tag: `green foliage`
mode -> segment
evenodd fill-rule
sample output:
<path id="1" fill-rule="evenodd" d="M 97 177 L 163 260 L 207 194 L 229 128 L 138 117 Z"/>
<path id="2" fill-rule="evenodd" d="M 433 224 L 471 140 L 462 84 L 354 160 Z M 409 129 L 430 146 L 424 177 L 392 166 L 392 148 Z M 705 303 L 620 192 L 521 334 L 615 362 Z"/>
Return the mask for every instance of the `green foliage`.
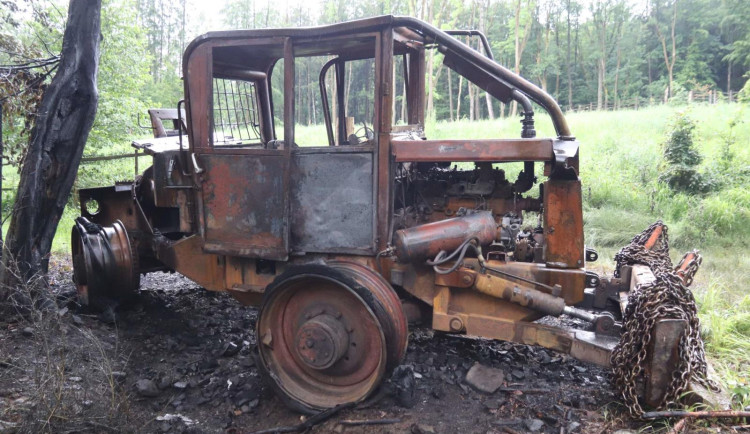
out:
<path id="1" fill-rule="evenodd" d="M 695 148 L 693 133 L 695 129 L 695 123 L 684 113 L 678 113 L 674 118 L 668 131 L 663 153 L 664 159 L 663 170 L 658 179 L 674 191 L 694 194 L 708 192 L 713 188 L 714 184 L 711 179 L 698 171 L 698 167 L 704 159 Z"/>
<path id="2" fill-rule="evenodd" d="M 35 117 L 37 105 L 41 100 L 44 91 L 55 71 L 56 65 L 56 54 L 59 50 L 64 28 L 64 15 L 48 4 L 42 5 L 35 2 L 6 2 L 2 5 L 8 8 L 8 13 L 1 13 L 4 19 L 0 21 L 0 103 L 3 109 L 3 149 L 2 162 L 18 168 L 24 155 Z M 6 66 L 21 66 L 21 69 L 5 69 Z M 22 68 L 26 65 L 39 65 L 34 68 Z M 20 17 L 27 17 L 23 21 Z"/>
<path id="3" fill-rule="evenodd" d="M 105 0 L 102 9 L 102 32 L 101 55 L 98 79 L 99 99 L 97 114 L 85 151 L 87 155 L 112 153 L 112 146 L 128 141 L 136 131 L 136 116 L 142 115 L 147 108 L 148 96 L 143 93 L 144 86 L 149 82 L 148 68 L 150 56 L 147 54 L 145 37 L 136 22 L 135 0 L 116 1 L 112 0 Z"/>
<path id="4" fill-rule="evenodd" d="M 750 80 L 747 80 L 745 84 L 738 94 L 738 101 L 744 103 L 750 103 Z M 749 73 L 745 75 L 745 78 L 750 78 L 750 73 Z"/>

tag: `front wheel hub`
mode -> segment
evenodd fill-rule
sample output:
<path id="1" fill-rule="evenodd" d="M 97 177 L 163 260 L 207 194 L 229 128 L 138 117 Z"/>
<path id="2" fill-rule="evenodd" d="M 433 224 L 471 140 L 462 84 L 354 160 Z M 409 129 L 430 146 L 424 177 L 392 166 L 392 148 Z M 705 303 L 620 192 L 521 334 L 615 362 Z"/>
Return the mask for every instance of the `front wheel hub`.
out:
<path id="1" fill-rule="evenodd" d="M 329 314 L 323 314 L 310 319 L 301 326 L 297 333 L 296 339 L 297 343 L 297 352 L 303 362 L 312 368 L 321 370 L 331 367 L 346 354 L 349 344 L 349 337 L 345 327 L 339 320 Z"/>

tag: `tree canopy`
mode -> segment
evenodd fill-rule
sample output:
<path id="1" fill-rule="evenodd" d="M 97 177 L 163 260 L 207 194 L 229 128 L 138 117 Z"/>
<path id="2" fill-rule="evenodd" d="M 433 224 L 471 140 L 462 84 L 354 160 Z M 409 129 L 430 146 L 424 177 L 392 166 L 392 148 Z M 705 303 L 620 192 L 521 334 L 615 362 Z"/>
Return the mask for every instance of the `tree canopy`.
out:
<path id="1" fill-rule="evenodd" d="M 583 106 L 601 109 L 664 101 L 686 102 L 691 91 L 719 91 L 726 95 L 735 95 L 747 84 L 750 67 L 750 2 L 743 0 L 544 0 L 323 0 L 319 2 L 272 2 L 268 0 L 224 0 L 208 7 L 198 0 L 104 0 L 102 8 L 102 52 L 100 82 L 101 95 L 99 114 L 90 137 L 89 152 L 94 153 L 113 142 L 123 140 L 134 132 L 137 118 L 147 106 L 174 107 L 182 96 L 181 53 L 192 38 L 207 31 L 234 28 L 293 27 L 318 25 L 383 14 L 412 15 L 445 29 L 480 29 L 488 35 L 496 60 L 549 91 L 566 110 Z M 0 87 L 4 95 L 6 144 L 5 160 L 18 161 L 30 120 L 24 117 L 38 98 L 58 53 L 67 4 L 61 0 L 1 0 L 3 20 L 0 26 L 0 65 L 20 64 L 47 59 L 49 64 L 28 64 L 41 67 L 14 71 L 0 70 Z M 455 74 L 443 71 L 441 55 L 435 51 L 428 56 L 427 114 L 435 119 L 488 118 L 509 113 L 512 108 L 493 103 Z M 300 104 L 299 120 L 321 121 L 316 104 Z M 479 49 L 478 40 L 465 40 Z"/>

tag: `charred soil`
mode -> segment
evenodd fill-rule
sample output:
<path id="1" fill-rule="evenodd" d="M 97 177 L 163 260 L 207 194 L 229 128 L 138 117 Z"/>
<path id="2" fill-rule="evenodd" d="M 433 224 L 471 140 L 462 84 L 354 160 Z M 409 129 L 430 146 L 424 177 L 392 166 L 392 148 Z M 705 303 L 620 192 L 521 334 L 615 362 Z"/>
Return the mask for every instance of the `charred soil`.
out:
<path id="1" fill-rule="evenodd" d="M 141 292 L 133 301 L 110 312 L 96 313 L 80 309 L 74 301 L 68 259 L 54 258 L 49 281 L 61 305 L 53 324 L 24 320 L 5 320 L 0 331 L 0 424 L 0 431 L 97 432 L 250 432 L 299 424 L 306 419 L 286 408 L 259 376 L 254 357 L 256 308 L 244 307 L 226 294 L 208 292 L 179 274 L 153 273 L 142 278 Z M 603 432 L 639 426 L 617 402 L 608 371 L 543 349 L 502 342 L 473 339 L 434 332 L 424 325 L 412 325 L 404 366 L 367 402 L 340 412 L 312 428 L 312 432 L 438 432 Z M 500 385 L 494 393 L 480 392 L 481 383 Z M 467 372 L 477 363 L 484 367 L 468 382 Z"/>

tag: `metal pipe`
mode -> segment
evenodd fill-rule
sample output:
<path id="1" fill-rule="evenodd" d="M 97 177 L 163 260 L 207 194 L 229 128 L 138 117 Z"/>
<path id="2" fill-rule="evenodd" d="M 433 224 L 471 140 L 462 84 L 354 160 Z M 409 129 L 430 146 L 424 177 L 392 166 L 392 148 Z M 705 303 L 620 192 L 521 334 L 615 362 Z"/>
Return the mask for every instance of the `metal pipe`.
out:
<path id="1" fill-rule="evenodd" d="M 484 33 L 478 30 L 448 30 L 444 32 L 453 36 L 465 35 L 468 36 L 478 36 L 484 48 L 485 54 L 490 59 L 494 60 L 494 56 L 487 38 Z"/>
<path id="2" fill-rule="evenodd" d="M 453 251 L 463 244 L 467 239 L 477 238 L 479 245 L 487 245 L 495 239 L 497 225 L 491 211 L 484 211 L 461 217 L 443 220 L 396 231 L 393 243 L 396 249 L 396 256 L 400 262 L 420 261 L 428 258 L 432 258 L 442 251 L 448 252 Z"/>
<path id="3" fill-rule="evenodd" d="M 566 305 L 564 299 L 555 295 L 543 292 L 539 290 L 519 285 L 510 281 L 509 279 L 503 276 L 495 276 L 485 273 L 480 273 L 476 276 L 474 287 L 479 292 L 517 304 L 556 317 L 564 314 L 590 322 L 595 322 L 599 316 L 586 311 Z"/>
<path id="4" fill-rule="evenodd" d="M 436 43 L 443 45 L 450 50 L 459 54 L 467 60 L 486 70 L 511 88 L 516 88 L 546 110 L 550 116 L 556 131 L 561 140 L 574 140 L 574 137 L 558 104 L 551 96 L 537 86 L 506 68 L 467 46 L 455 38 L 427 23 L 411 17 L 394 17 L 392 25 L 407 27 L 419 32 L 423 35 L 434 39 Z"/>
<path id="5" fill-rule="evenodd" d="M 432 39 L 493 75 L 498 81 L 511 88 L 516 88 L 545 109 L 550 116 L 558 136 L 562 140 L 575 140 L 573 136 L 561 109 L 553 97 L 537 86 L 491 59 L 471 48 L 447 33 L 427 23 L 412 17 L 401 17 L 385 16 L 376 18 L 358 20 L 315 28 L 314 32 L 316 37 L 331 36 L 351 32 L 355 29 L 359 32 L 380 31 L 386 26 L 397 27 L 406 27 Z M 214 38 L 225 38 L 272 37 L 285 36 L 290 38 L 297 36 L 307 37 L 312 33 L 310 28 L 279 29 L 266 29 L 219 32 L 211 33 L 200 36 L 192 41 L 184 52 L 183 71 L 185 78 L 191 75 L 188 69 L 189 59 L 195 49 L 200 45 Z"/>
<path id="6" fill-rule="evenodd" d="M 340 60 L 337 57 L 328 61 L 322 68 L 319 77 L 319 85 L 321 94 L 324 117 L 328 139 L 329 146 L 335 146 L 335 142 L 334 137 L 331 116 L 327 92 L 325 88 L 325 77 L 330 67 Z"/>
<path id="7" fill-rule="evenodd" d="M 573 307 L 569 306 L 564 306 L 563 313 L 567 315 L 581 319 L 585 321 L 593 323 L 597 320 L 598 316 L 587 311 Z"/>

